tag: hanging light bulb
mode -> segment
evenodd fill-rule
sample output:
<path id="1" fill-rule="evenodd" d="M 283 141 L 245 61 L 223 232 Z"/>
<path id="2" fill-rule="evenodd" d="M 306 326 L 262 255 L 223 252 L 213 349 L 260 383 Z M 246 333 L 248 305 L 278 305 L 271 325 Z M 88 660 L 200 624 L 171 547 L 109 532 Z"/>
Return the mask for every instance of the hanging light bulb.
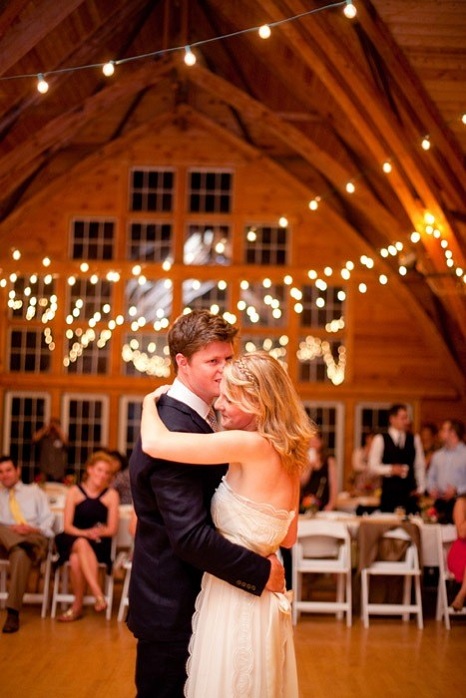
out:
<path id="1" fill-rule="evenodd" d="M 424 150 L 427 151 L 429 150 L 431 146 L 430 139 L 429 135 L 426 135 L 423 139 L 421 145 Z"/>
<path id="2" fill-rule="evenodd" d="M 466 125 L 466 113 L 464 113 L 461 118 L 462 122 L 462 123 Z"/>
<path id="3" fill-rule="evenodd" d="M 37 85 L 37 89 L 39 93 L 44 94 L 48 92 L 49 86 L 48 82 L 45 80 L 44 75 L 40 73 L 37 77 L 38 81 Z"/>
<path id="4" fill-rule="evenodd" d="M 193 66 L 196 62 L 196 57 L 189 46 L 185 46 L 185 52 L 184 61 L 187 66 Z"/>
<path id="5" fill-rule="evenodd" d="M 308 205 L 310 210 L 314 211 L 317 210 L 319 204 L 320 198 L 321 197 L 315 197 L 314 199 L 310 201 Z"/>
<path id="6" fill-rule="evenodd" d="M 382 168 L 385 173 L 388 174 L 392 171 L 392 166 L 390 162 L 388 160 L 383 163 Z"/>
<path id="7" fill-rule="evenodd" d="M 349 181 L 346 185 L 346 189 L 347 193 L 352 194 L 355 192 L 355 186 L 353 182 Z"/>
<path id="8" fill-rule="evenodd" d="M 102 70 L 103 74 L 107 77 L 109 77 L 113 75 L 115 71 L 115 65 L 114 61 L 108 61 L 103 65 Z"/>
<path id="9" fill-rule="evenodd" d="M 357 8 L 353 5 L 352 0 L 346 0 L 346 4 L 344 9 L 343 11 L 345 15 L 348 19 L 352 19 L 356 16 L 357 12 Z"/>
<path id="10" fill-rule="evenodd" d="M 265 24 L 260 27 L 258 31 L 260 38 L 264 39 L 268 39 L 271 35 L 271 30 L 269 26 L 270 25 Z"/>

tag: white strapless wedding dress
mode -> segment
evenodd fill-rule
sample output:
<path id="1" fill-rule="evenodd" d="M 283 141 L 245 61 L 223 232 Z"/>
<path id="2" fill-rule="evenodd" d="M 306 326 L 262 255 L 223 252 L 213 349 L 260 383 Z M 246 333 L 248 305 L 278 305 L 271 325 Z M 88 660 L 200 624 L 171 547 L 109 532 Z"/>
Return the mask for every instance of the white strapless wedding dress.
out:
<path id="1" fill-rule="evenodd" d="M 299 694 L 289 601 L 285 595 L 264 591 L 259 598 L 205 572 L 193 619 L 193 633 L 190 643 L 190 655 L 187 666 L 188 674 L 185 690 L 186 698 L 297 698 Z M 274 509 L 271 505 L 259 504 L 236 494 L 223 479 L 212 500 L 212 513 L 215 526 L 224 537 L 264 556 L 276 552 L 287 531 L 295 512 Z"/>

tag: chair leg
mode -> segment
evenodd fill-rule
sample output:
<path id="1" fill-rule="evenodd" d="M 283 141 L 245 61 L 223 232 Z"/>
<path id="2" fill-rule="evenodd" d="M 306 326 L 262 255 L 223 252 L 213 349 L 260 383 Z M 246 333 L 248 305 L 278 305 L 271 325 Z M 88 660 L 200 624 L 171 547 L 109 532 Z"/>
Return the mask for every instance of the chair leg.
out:
<path id="1" fill-rule="evenodd" d="M 369 615 L 367 605 L 368 607 L 369 595 L 369 585 L 368 576 L 367 570 L 363 569 L 361 575 L 361 612 L 364 629 L 369 627 Z"/>
<path id="2" fill-rule="evenodd" d="M 420 580 L 420 575 L 415 576 L 415 595 L 417 607 L 418 608 L 417 613 L 418 628 L 423 630 L 423 619 L 422 600 Z"/>
<path id="3" fill-rule="evenodd" d="M 344 602 L 344 579 L 342 574 L 337 574 L 337 594 L 336 596 L 337 602 L 342 603 Z M 336 616 L 337 619 L 340 620 L 343 618 L 343 611 L 337 611 Z"/>
<path id="4" fill-rule="evenodd" d="M 352 581 L 351 570 L 346 575 L 346 588 L 347 618 L 347 627 L 351 627 L 352 623 Z"/>
<path id="5" fill-rule="evenodd" d="M 411 601 L 412 584 L 412 580 L 411 576 L 405 576 L 403 584 L 403 605 L 409 605 Z M 410 615 L 409 613 L 404 613 L 402 616 L 402 620 L 405 622 L 409 621 Z"/>

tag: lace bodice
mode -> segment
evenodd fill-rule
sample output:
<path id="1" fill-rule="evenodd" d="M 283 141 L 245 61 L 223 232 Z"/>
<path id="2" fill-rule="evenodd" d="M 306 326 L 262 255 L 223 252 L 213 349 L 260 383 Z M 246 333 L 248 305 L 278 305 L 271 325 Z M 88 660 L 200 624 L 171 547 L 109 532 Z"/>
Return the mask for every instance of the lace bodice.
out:
<path id="1" fill-rule="evenodd" d="M 212 500 L 212 514 L 215 526 L 224 537 L 262 555 L 267 556 L 275 552 L 284 538 L 295 513 L 295 511 L 279 510 L 268 504 L 258 503 L 235 493 L 223 478 Z"/>

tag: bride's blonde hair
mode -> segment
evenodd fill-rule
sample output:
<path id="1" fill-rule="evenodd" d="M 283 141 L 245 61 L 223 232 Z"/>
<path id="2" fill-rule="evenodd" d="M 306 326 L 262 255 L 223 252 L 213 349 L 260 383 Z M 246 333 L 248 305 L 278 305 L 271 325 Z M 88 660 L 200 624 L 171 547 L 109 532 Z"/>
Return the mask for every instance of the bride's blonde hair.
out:
<path id="1" fill-rule="evenodd" d="M 257 351 L 246 354 L 227 365 L 223 373 L 226 398 L 246 412 L 256 416 L 257 432 L 270 441 L 281 457 L 285 469 L 292 473 L 302 470 L 308 463 L 309 442 L 316 431 L 305 411 L 301 401 L 285 369 L 280 362 L 264 351 Z"/>

